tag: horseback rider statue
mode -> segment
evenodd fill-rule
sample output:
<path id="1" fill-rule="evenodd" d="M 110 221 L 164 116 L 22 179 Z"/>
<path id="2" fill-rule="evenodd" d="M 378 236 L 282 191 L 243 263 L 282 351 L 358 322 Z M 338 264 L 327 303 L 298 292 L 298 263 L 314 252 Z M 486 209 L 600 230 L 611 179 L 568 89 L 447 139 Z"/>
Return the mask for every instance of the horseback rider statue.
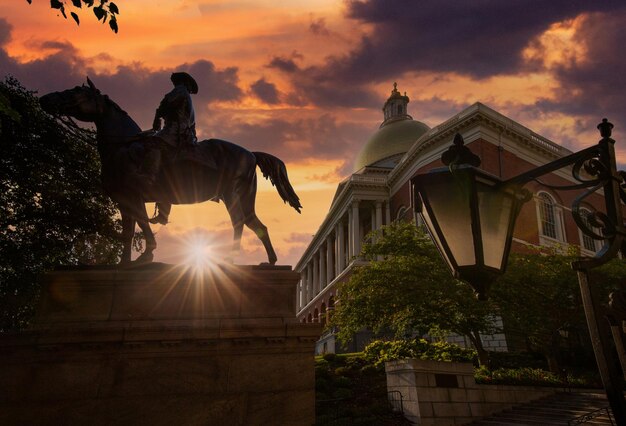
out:
<path id="1" fill-rule="evenodd" d="M 145 166 L 147 185 L 154 185 L 162 164 L 170 162 L 180 155 L 183 150 L 193 149 L 197 143 L 195 124 L 195 115 L 191 95 L 198 93 L 198 85 L 191 75 L 185 72 L 176 72 L 171 75 L 171 80 L 174 85 L 173 89 L 165 95 L 156 111 L 153 126 L 154 133 L 150 139 L 156 142 L 156 147 L 146 154 Z M 167 224 L 172 204 L 168 202 L 157 202 L 158 215 L 150 219 L 151 223 Z M 165 121 L 161 128 L 161 119 Z"/>

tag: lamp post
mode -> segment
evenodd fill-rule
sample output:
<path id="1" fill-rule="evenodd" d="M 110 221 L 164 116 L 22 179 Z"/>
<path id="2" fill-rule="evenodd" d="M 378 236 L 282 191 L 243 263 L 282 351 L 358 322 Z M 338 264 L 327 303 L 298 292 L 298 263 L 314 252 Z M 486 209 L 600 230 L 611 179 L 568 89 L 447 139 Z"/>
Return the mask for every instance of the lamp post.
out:
<path id="1" fill-rule="evenodd" d="M 572 268 L 577 271 L 584 310 L 596 359 L 605 390 L 618 425 L 626 423 L 626 402 L 623 395 L 623 380 L 614 363 L 609 340 L 595 311 L 589 283 L 589 270 L 615 258 L 621 249 L 626 256 L 626 246 L 623 246 L 626 235 L 622 213 L 622 202 L 626 202 L 624 184 L 626 173 L 617 171 L 611 130 L 613 126 L 606 118 L 598 125 L 602 138 L 597 144 L 504 181 L 479 169 L 480 159 L 466 147 L 460 134 L 455 135 L 454 144 L 442 156 L 442 162 L 447 166 L 414 177 L 411 181 L 416 212 L 421 216 L 431 237 L 454 276 L 469 283 L 479 299 L 486 299 L 490 283 L 505 271 L 510 250 L 515 222 L 523 204 L 531 199 L 531 193 L 522 186 L 539 177 L 565 167 L 572 166 L 572 176 L 578 183 L 572 185 L 556 186 L 540 182 L 543 186 L 560 190 L 586 190 L 573 201 L 572 212 L 575 222 L 584 234 L 606 243 L 594 258 L 582 258 L 572 263 Z M 581 204 L 589 195 L 601 189 L 604 193 L 605 212 L 582 213 Z"/>

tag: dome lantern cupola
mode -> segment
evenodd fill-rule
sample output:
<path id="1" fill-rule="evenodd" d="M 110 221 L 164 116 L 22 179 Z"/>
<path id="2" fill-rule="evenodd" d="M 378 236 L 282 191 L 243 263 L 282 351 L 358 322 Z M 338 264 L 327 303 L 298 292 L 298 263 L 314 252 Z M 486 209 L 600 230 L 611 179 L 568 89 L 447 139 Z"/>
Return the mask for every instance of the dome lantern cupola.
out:
<path id="1" fill-rule="evenodd" d="M 384 116 L 384 120 L 379 127 L 381 128 L 388 124 L 399 120 L 412 119 L 412 118 L 407 111 L 407 105 L 409 102 L 409 98 L 406 94 L 402 95 L 400 93 L 397 89 L 397 83 L 394 81 L 390 97 L 388 98 L 383 107 Z"/>
<path id="2" fill-rule="evenodd" d="M 384 119 L 378 130 L 370 137 L 356 157 L 353 170 L 356 172 L 367 166 L 373 166 L 381 168 L 394 168 L 402 156 L 413 146 L 416 141 L 431 129 L 425 124 L 415 120 L 407 113 L 407 106 L 409 99 L 405 92 L 403 96 L 397 89 L 397 83 L 393 83 L 391 94 L 383 106 Z"/>

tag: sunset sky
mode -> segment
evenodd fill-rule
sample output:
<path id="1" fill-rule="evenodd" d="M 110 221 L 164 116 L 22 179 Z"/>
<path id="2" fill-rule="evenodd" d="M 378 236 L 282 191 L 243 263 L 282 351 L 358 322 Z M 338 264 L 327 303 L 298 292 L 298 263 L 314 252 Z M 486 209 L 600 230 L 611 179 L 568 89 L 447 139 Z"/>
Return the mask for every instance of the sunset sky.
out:
<path id="1" fill-rule="evenodd" d="M 199 138 L 227 139 L 254 151 L 265 151 L 280 157 L 287 165 L 290 179 L 304 206 L 301 216 L 281 201 L 276 191 L 260 177 L 256 213 L 268 227 L 281 264 L 295 264 L 325 216 L 338 182 L 350 173 L 357 152 L 382 121 L 381 108 L 395 82 L 410 98 L 409 115 L 433 127 L 478 100 L 573 151 L 597 142 L 596 124 L 605 116 L 614 123 L 619 163 L 626 164 L 626 100 L 626 1 L 540 0 L 370 0 L 354 1 L 332 0 L 119 0 L 118 35 L 97 21 L 90 9 L 79 10 L 80 26 L 58 15 L 47 0 L 4 0 L 0 9 L 0 76 L 13 75 L 26 87 L 42 94 L 83 84 L 87 75 L 145 129 L 149 128 L 161 97 L 171 89 L 170 72 L 184 69 L 195 77 L 201 90 L 193 97 Z M 211 245 L 206 250 L 219 256 L 221 244 L 230 244 L 232 229 L 223 204 L 205 203 L 192 206 L 175 206 L 168 226 L 155 228 L 159 245 L 155 260 L 174 263 L 184 261 L 197 245 Z M 246 229 L 239 264 L 265 261 L 265 251 L 254 235 Z"/>

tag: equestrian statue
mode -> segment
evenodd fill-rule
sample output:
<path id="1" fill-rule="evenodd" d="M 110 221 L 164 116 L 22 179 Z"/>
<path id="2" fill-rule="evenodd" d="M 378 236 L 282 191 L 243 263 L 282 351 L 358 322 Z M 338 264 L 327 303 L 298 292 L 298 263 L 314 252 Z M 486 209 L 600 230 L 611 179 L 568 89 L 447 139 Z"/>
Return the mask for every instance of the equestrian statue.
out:
<path id="1" fill-rule="evenodd" d="M 121 214 L 123 247 L 121 264 L 130 264 L 132 241 L 136 224 L 140 227 L 146 240 L 145 249 L 135 262 L 151 262 L 157 245 L 149 222 L 167 225 L 171 204 L 191 204 L 210 200 L 224 203 L 230 216 L 234 232 L 233 255 L 239 252 L 244 224 L 251 229 L 262 242 L 267 253 L 268 263 L 273 265 L 278 261 L 266 227 L 255 214 L 256 183 L 256 166 L 270 180 L 283 200 L 299 212 L 302 206 L 289 181 L 284 163 L 275 156 L 261 152 L 251 152 L 240 146 L 220 139 L 196 141 L 195 116 L 190 95 L 198 92 L 198 85 L 190 75 L 184 72 L 176 72 L 170 77 L 175 88 L 165 95 L 156 112 L 152 130 L 142 131 L 133 119 L 107 96 L 102 94 L 88 77 L 87 84 L 63 91 L 50 93 L 39 98 L 42 108 L 49 113 L 70 116 L 82 121 L 95 123 L 97 147 L 101 162 L 101 175 L 104 192 L 117 204 Z M 146 211 L 145 202 L 156 202 L 159 214 L 150 220 Z"/>

